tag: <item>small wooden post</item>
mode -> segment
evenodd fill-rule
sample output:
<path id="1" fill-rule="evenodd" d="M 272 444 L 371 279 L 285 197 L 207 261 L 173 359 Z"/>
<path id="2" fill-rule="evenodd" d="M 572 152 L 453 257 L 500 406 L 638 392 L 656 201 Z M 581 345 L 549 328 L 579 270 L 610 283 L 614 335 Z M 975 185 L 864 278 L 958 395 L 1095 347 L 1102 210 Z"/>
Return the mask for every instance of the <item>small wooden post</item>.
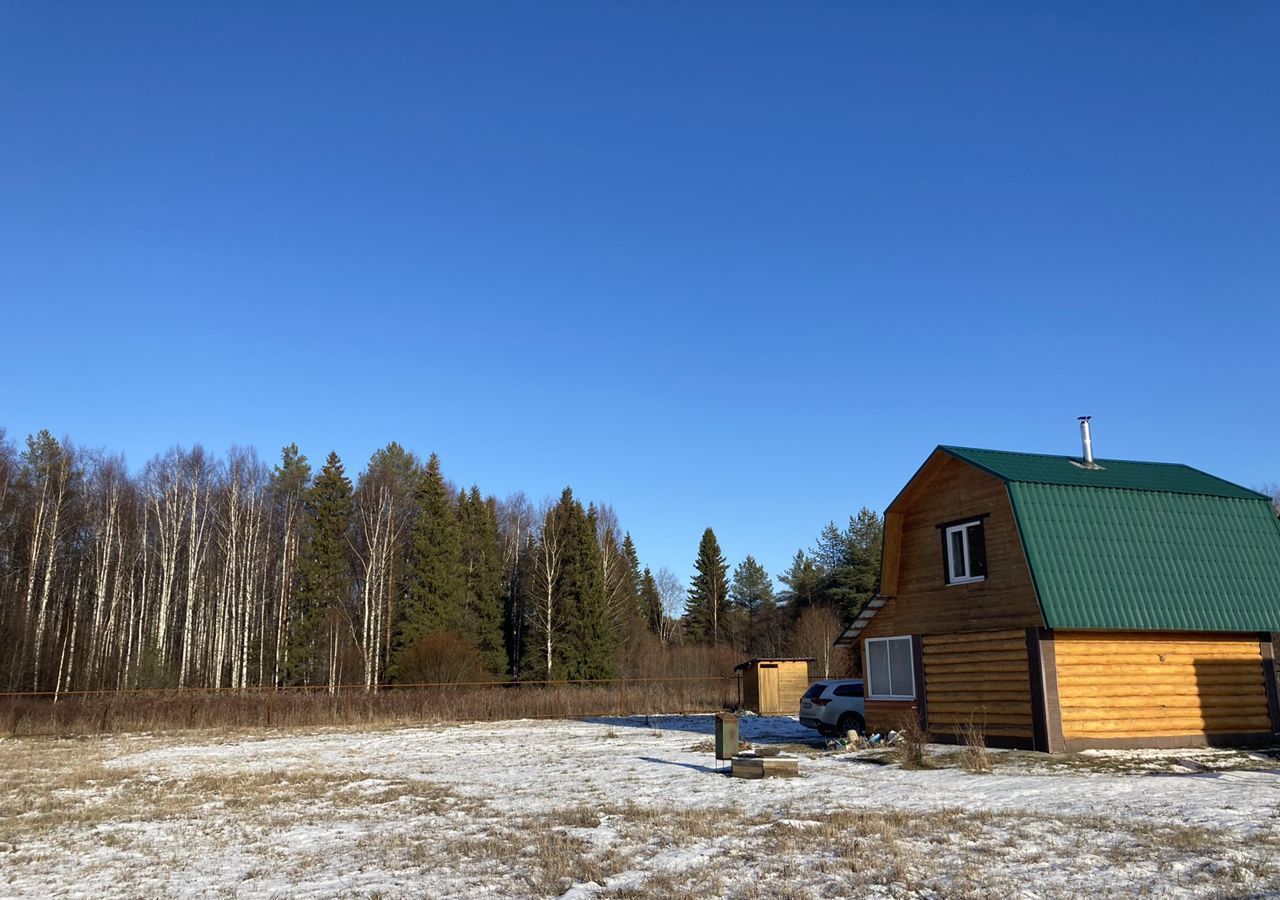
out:
<path id="1" fill-rule="evenodd" d="M 718 761 L 731 759 L 739 753 L 739 719 L 731 713 L 721 712 L 715 715 L 715 754 Z"/>

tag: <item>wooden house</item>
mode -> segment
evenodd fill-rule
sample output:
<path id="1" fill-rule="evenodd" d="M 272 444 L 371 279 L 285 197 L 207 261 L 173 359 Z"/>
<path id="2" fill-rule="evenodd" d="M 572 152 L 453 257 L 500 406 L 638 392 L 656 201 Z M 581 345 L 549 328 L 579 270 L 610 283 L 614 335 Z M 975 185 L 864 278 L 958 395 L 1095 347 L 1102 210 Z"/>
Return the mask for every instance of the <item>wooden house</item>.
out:
<path id="1" fill-rule="evenodd" d="M 1077 458 L 938 446 L 886 510 L 881 592 L 865 606 L 837 643 L 858 647 L 863 663 L 868 729 L 894 728 L 904 714 L 917 715 L 935 739 L 954 740 L 969 722 L 981 727 L 991 745 L 1055 751 L 1102 747 L 1162 747 L 1271 742 L 1280 728 L 1272 633 L 1280 630 L 1280 525 L 1267 497 L 1184 465 L 1092 459 L 1085 425 L 1085 455 Z"/>
<path id="2" fill-rule="evenodd" d="M 797 715 L 799 708 L 800 700 L 810 684 L 809 667 L 812 658 L 753 658 L 734 667 L 739 674 L 739 706 L 762 715 Z"/>

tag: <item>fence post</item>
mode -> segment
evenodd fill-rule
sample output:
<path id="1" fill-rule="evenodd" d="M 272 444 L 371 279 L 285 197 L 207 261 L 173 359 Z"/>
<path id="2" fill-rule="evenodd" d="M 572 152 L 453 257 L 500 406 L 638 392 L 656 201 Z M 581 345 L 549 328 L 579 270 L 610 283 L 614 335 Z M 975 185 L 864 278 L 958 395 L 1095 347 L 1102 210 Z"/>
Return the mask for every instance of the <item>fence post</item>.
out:
<path id="1" fill-rule="evenodd" d="M 267 694 L 266 719 L 266 726 L 271 728 L 272 722 L 272 707 L 274 692 L 274 686 Z"/>

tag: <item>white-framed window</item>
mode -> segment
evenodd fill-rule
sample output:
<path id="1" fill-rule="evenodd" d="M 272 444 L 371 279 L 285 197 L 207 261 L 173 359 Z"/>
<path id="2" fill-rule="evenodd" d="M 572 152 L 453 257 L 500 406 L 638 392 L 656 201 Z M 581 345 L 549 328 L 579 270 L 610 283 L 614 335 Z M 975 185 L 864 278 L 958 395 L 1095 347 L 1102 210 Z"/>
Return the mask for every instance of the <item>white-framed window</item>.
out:
<path id="1" fill-rule="evenodd" d="M 946 581 L 950 584 L 968 583 L 985 580 L 987 572 L 985 545 L 985 538 L 982 519 L 947 526 L 944 531 L 944 541 L 946 565 Z"/>
<path id="2" fill-rule="evenodd" d="M 869 638 L 865 640 L 865 658 L 864 662 L 866 698 L 876 700 L 915 700 L 914 667 L 912 636 L 904 636 L 881 638 Z"/>

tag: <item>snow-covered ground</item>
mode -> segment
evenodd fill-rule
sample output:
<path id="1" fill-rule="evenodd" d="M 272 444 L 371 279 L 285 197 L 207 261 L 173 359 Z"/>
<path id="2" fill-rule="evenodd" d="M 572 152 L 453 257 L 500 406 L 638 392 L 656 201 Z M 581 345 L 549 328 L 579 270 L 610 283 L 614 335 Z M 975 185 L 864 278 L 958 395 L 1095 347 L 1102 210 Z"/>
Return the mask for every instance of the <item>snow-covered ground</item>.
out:
<path id="1" fill-rule="evenodd" d="M 1223 751 L 1099 753 L 1062 757 L 993 753 L 994 774 L 974 775 L 956 767 L 954 749 L 934 748 L 937 768 L 906 771 L 880 753 L 829 752 L 792 718 L 743 718 L 742 739 L 799 754 L 802 778 L 747 781 L 721 775 L 711 752 L 712 718 L 696 716 L 553 722 L 528 721 L 357 731 L 112 736 L 93 740 L 0 740 L 0 896 L 427 897 L 551 896 L 590 897 L 1064 896 L 1121 894 L 1280 895 L 1280 764 L 1265 756 Z"/>

